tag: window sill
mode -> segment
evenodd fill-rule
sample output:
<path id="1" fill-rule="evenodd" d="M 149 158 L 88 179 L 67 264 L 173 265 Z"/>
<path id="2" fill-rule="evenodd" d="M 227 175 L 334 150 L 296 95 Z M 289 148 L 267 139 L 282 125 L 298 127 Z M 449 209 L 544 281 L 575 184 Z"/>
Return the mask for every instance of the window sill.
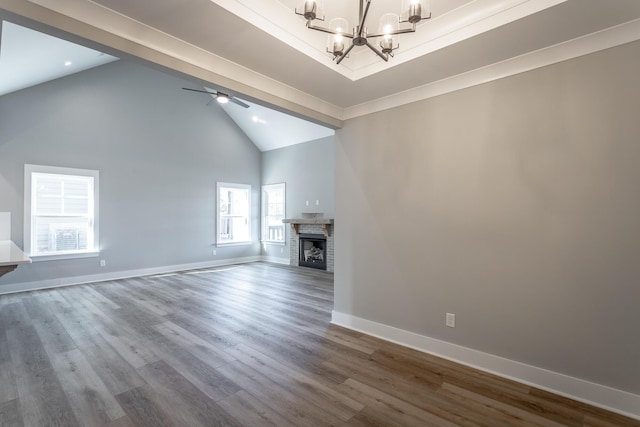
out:
<path id="1" fill-rule="evenodd" d="M 238 242 L 220 243 L 216 243 L 216 247 L 220 247 L 239 246 L 245 246 L 253 244 L 253 242 L 249 241 L 245 241 L 247 242 Z"/>
<path id="2" fill-rule="evenodd" d="M 101 253 L 98 251 L 89 251 L 85 252 L 63 253 L 58 254 L 42 255 L 29 255 L 33 262 L 48 261 L 60 260 L 75 259 L 98 257 Z"/>
<path id="3" fill-rule="evenodd" d="M 282 241 L 277 241 L 261 240 L 261 243 L 264 244 L 272 245 L 277 246 L 286 246 L 286 242 Z"/>

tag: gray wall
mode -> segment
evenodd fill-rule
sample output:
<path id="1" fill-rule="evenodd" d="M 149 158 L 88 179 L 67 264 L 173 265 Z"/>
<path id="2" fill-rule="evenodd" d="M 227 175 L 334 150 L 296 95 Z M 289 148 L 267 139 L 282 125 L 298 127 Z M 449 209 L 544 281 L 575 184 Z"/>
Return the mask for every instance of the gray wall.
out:
<path id="1" fill-rule="evenodd" d="M 92 169 L 100 171 L 100 258 L 107 261 L 106 268 L 100 268 L 98 258 L 63 261 L 39 262 L 24 266 L 0 279 L 0 293 L 3 284 L 33 281 L 219 260 L 230 258 L 259 255 L 259 209 L 261 153 L 236 125 L 216 104 L 206 108 L 207 95 L 188 93 L 179 89 L 190 83 L 138 65 L 119 61 L 101 67 L 8 95 L 0 97 L 0 211 L 12 211 L 12 239 L 21 246 L 23 238 L 23 172 L 25 163 Z M 253 245 L 219 248 L 214 258 L 216 181 L 234 182 L 253 185 Z"/>
<path id="2" fill-rule="evenodd" d="M 303 212 L 322 212 L 326 218 L 334 218 L 334 171 L 335 155 L 334 136 L 262 153 L 262 185 L 286 182 L 286 218 L 299 218 Z M 286 248 L 272 244 L 266 246 L 265 255 L 289 259 L 289 249 L 290 227 L 286 226 Z M 305 205 L 308 200 L 309 206 Z"/>
<path id="3" fill-rule="evenodd" d="M 350 120 L 336 134 L 336 220 L 340 230 L 336 237 L 335 310 L 341 312 L 623 390 L 640 394 L 640 309 L 639 219 L 640 215 L 640 44 L 638 42 L 394 109 Z M 445 327 L 445 311 L 457 314 L 456 329 Z"/>

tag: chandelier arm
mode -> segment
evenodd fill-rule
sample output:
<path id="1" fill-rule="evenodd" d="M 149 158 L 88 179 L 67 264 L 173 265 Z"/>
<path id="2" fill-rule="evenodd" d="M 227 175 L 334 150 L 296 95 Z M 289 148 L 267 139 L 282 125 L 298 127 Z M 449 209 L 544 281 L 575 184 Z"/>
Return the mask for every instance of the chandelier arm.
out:
<path id="1" fill-rule="evenodd" d="M 379 37 L 396 35 L 415 32 L 417 30 L 414 28 L 409 28 L 405 29 L 401 29 L 386 33 L 371 34 L 366 37 L 371 38 Z"/>
<path id="2" fill-rule="evenodd" d="M 320 27 L 316 25 L 307 24 L 307 28 L 311 30 L 321 31 L 321 32 L 325 33 L 332 34 L 335 36 L 340 36 L 345 37 L 351 39 L 353 38 L 353 34 L 339 32 L 339 31 L 332 30 L 331 28 Z"/>
<path id="3" fill-rule="evenodd" d="M 343 59 L 347 57 L 347 56 L 354 47 L 356 45 L 352 44 L 351 44 L 344 53 L 340 57 L 336 62 L 336 64 L 340 64 L 340 63 Z"/>
<path id="4" fill-rule="evenodd" d="M 368 47 L 373 51 L 381 58 L 386 62 L 388 61 L 388 55 L 383 54 L 383 53 L 374 46 L 367 42 L 366 45 Z"/>
<path id="5" fill-rule="evenodd" d="M 371 0 L 366 0 L 366 6 L 363 12 L 363 1 L 365 0 L 360 0 L 360 21 L 358 27 L 358 37 L 361 37 L 364 30 L 364 23 L 368 14 L 369 9 L 371 2 Z"/>
<path id="6" fill-rule="evenodd" d="M 423 17 L 421 17 L 421 20 L 426 20 L 431 19 L 432 15 L 430 11 L 427 16 Z M 411 21 L 406 20 L 404 21 L 400 20 L 399 23 L 406 23 Z M 415 26 L 416 24 L 414 23 L 413 25 Z"/>
<path id="7" fill-rule="evenodd" d="M 331 49 L 327 47 L 327 52 L 333 54 L 333 60 L 339 65 L 348 55 L 354 47 L 365 45 L 386 62 L 393 56 L 393 51 L 399 47 L 393 47 L 393 41 L 388 36 L 392 36 L 416 32 L 417 28 L 417 23 L 422 20 L 431 18 L 431 12 L 429 11 L 427 16 L 423 17 L 421 11 L 421 3 L 414 7 L 409 6 L 409 16 L 406 22 L 398 19 L 399 24 L 410 22 L 411 28 L 398 29 L 393 31 L 384 33 L 368 34 L 365 26 L 372 0 L 359 0 L 358 21 L 358 25 L 354 27 L 352 33 L 346 33 L 338 28 L 334 29 L 320 26 L 313 25 L 310 23 L 316 19 L 316 9 L 317 5 L 316 1 L 307 0 L 305 3 L 305 13 L 298 12 L 297 8 L 293 8 L 295 13 L 305 17 L 307 28 L 336 36 Z M 367 40 L 380 37 L 385 37 L 389 38 L 380 43 L 380 50 Z M 344 47 L 342 36 L 351 39 L 351 44 L 344 53 L 340 54 Z M 323 18 L 317 20 L 324 21 L 324 15 Z"/>
<path id="8" fill-rule="evenodd" d="M 344 33 L 333 30 L 329 28 L 322 27 L 309 24 L 307 24 L 307 28 L 310 29 L 335 35 L 340 35 L 346 38 L 353 38 L 353 35 L 349 33 Z"/>

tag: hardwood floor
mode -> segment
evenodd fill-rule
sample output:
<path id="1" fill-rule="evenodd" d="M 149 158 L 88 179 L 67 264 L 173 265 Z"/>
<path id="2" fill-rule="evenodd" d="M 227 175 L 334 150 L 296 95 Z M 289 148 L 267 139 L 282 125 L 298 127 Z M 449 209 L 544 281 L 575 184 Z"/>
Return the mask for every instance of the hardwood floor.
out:
<path id="1" fill-rule="evenodd" d="M 640 426 L 639 422 L 551 394 L 329 324 L 333 300 L 333 274 L 315 270 L 260 263 L 0 296 L 0 426 L 349 426 Z"/>

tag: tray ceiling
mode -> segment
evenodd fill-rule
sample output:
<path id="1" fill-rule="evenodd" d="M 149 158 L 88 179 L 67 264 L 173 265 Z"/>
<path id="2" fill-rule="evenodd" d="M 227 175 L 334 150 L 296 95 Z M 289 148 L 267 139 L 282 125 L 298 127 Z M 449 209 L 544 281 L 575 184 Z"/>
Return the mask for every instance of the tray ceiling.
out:
<path id="1" fill-rule="evenodd" d="M 326 35 L 306 29 L 304 19 L 294 14 L 295 0 L 136 0 L 31 0 L 30 3 L 87 24 L 94 28 L 163 54 L 195 69 L 199 79 L 250 100 L 289 110 L 336 125 L 343 119 L 392 106 L 394 102 L 410 102 L 421 96 L 430 96 L 472 84 L 469 79 L 459 86 L 449 84 L 473 73 L 480 75 L 479 83 L 510 74 L 505 64 L 516 63 L 518 72 L 588 53 L 640 38 L 640 0 L 431 0 L 432 19 L 419 24 L 417 32 L 400 36 L 400 47 L 395 56 L 386 63 L 364 47 L 356 50 L 338 66 L 325 51 Z M 326 18 L 349 15 L 352 26 L 358 6 L 358 0 L 325 0 Z M 377 31 L 377 15 L 389 11 L 399 12 L 401 0 L 372 0 L 372 14 L 368 21 L 371 31 Z M 136 55 L 141 49 L 131 49 L 128 53 Z"/>

